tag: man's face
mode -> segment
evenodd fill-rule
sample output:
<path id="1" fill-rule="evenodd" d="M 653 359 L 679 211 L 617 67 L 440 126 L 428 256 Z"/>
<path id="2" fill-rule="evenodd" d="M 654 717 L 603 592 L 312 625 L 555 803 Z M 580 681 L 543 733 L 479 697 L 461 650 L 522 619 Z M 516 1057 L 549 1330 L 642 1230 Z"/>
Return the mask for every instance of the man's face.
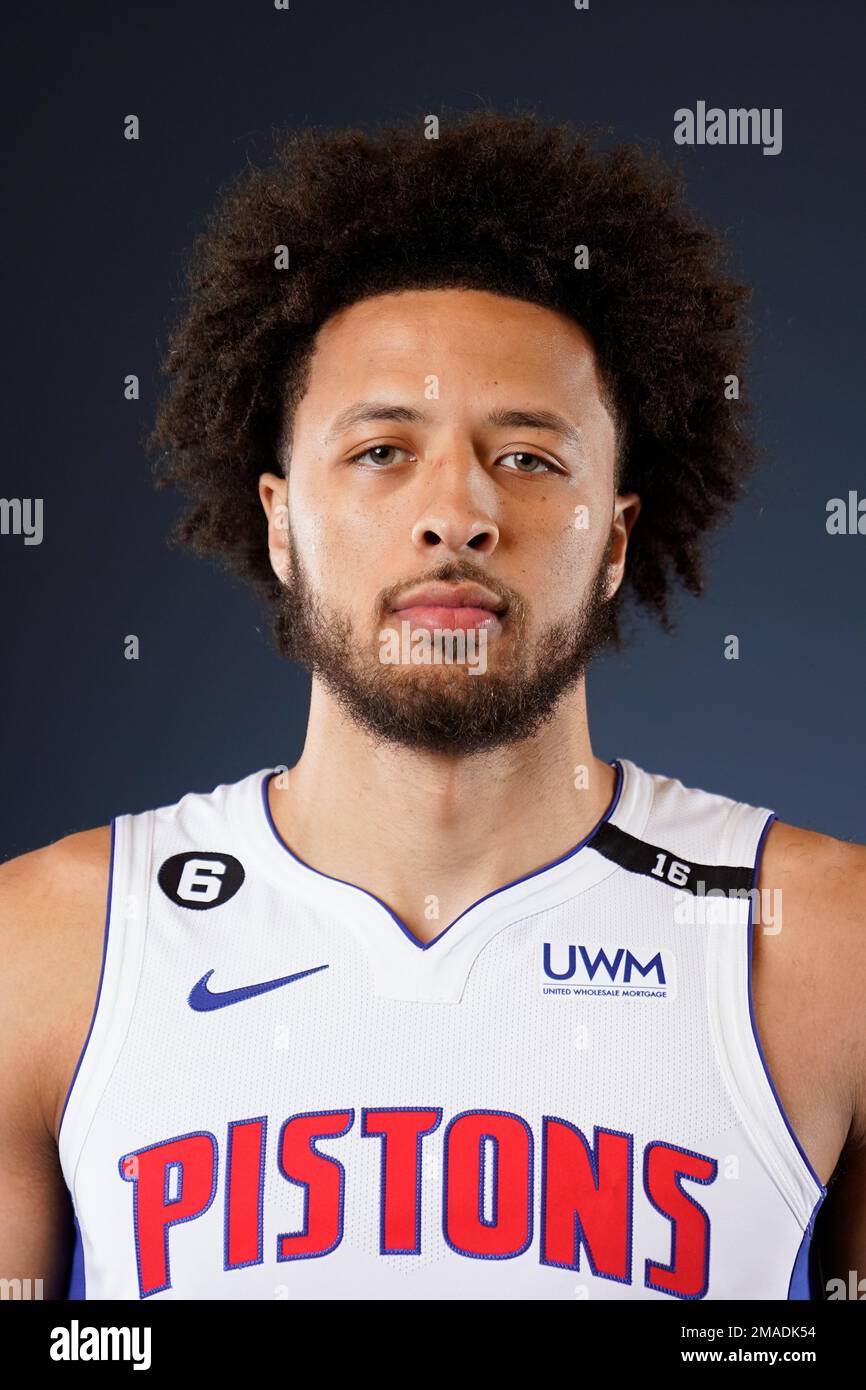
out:
<path id="1" fill-rule="evenodd" d="M 285 519 L 285 479 L 263 474 L 259 491 L 268 516 L 272 565 L 287 587 L 276 627 L 282 651 L 308 664 L 359 724 L 383 739 L 429 751 L 462 754 L 528 737 L 542 725 L 611 634 L 610 603 L 622 576 L 628 532 L 641 505 L 635 495 L 614 498 L 614 425 L 602 400 L 591 339 L 572 319 L 531 303 L 475 290 L 446 289 L 393 292 L 355 303 L 326 321 L 317 336 L 306 393 L 295 411 Z M 464 633 L 465 648 L 454 637 L 435 638 L 443 630 Z"/>

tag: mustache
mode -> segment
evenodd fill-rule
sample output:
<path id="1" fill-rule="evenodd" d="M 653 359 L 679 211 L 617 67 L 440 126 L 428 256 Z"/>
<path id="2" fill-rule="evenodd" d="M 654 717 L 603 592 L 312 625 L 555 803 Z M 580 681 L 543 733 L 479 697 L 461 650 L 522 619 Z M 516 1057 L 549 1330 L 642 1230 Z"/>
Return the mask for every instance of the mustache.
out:
<path id="1" fill-rule="evenodd" d="M 475 583 L 491 591 L 499 599 L 508 605 L 509 611 L 518 616 L 524 614 L 526 605 L 520 595 L 514 590 L 498 581 L 485 570 L 465 560 L 445 561 L 434 569 L 407 577 L 380 592 L 378 602 L 380 617 L 389 613 L 394 600 L 408 589 L 439 582 L 446 583 Z"/>

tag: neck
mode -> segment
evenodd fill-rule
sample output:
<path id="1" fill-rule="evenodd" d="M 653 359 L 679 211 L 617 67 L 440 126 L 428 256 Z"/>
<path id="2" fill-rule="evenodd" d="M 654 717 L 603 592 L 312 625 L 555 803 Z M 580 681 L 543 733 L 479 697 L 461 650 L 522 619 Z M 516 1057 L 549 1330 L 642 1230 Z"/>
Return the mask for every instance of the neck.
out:
<path id="1" fill-rule="evenodd" d="M 474 901 L 560 857 L 584 838 L 608 808 L 616 783 L 615 769 L 592 754 L 586 711 L 585 685 L 583 679 L 561 700 L 553 719 L 530 740 L 467 757 L 449 757 L 378 743 L 354 724 L 318 681 L 314 681 L 307 737 L 302 756 L 279 789 L 270 783 L 270 808 L 278 831 L 294 853 L 314 868 L 368 890 L 387 903 L 419 940 L 431 940 Z"/>

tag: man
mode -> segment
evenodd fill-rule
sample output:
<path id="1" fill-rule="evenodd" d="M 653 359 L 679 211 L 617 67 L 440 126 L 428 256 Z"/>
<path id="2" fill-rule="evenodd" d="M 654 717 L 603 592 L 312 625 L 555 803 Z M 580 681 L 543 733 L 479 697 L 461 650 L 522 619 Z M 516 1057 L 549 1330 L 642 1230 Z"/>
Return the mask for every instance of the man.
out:
<path id="1" fill-rule="evenodd" d="M 3 866 L 3 1062 L 0 1113 L 0 1275 L 44 1279 L 46 1296 L 95 1298 L 798 1299 L 822 1296 L 866 1260 L 866 1042 L 862 924 L 866 850 L 591 749 L 585 690 L 588 661 L 620 638 L 618 604 L 625 588 L 667 623 L 671 576 L 701 592 L 701 539 L 738 494 L 751 454 L 724 378 L 741 373 L 740 289 L 722 272 L 719 242 L 684 209 L 672 178 L 634 150 L 608 152 L 532 118 L 479 113 L 428 141 L 408 128 L 287 140 L 275 169 L 246 175 L 200 243 L 153 442 L 166 453 L 161 477 L 195 499 L 177 537 L 223 560 L 271 599 L 279 649 L 312 670 L 310 721 L 301 759 L 56 842 Z"/>

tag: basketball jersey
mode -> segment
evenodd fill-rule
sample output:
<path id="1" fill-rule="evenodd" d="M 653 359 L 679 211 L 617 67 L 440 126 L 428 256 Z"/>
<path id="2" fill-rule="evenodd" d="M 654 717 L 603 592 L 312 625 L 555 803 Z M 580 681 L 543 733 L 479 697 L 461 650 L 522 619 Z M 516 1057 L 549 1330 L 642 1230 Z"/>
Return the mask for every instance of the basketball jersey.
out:
<path id="1" fill-rule="evenodd" d="M 102 971 L 91 1024 L 61 1117 L 58 1152 L 76 1216 L 70 1299 L 805 1299 L 818 1297 L 813 1225 L 826 1191 L 790 1126 L 766 1065 L 752 1009 L 750 960 L 754 930 L 778 931 L 772 907 L 756 890 L 760 853 L 774 813 L 647 772 L 623 757 L 610 806 L 584 840 L 559 859 L 484 896 L 424 944 L 370 891 L 320 872 L 299 859 L 276 831 L 268 798 L 269 768 L 154 810 L 114 817 Z M 420 857 L 418 913 L 439 924 Z"/>

